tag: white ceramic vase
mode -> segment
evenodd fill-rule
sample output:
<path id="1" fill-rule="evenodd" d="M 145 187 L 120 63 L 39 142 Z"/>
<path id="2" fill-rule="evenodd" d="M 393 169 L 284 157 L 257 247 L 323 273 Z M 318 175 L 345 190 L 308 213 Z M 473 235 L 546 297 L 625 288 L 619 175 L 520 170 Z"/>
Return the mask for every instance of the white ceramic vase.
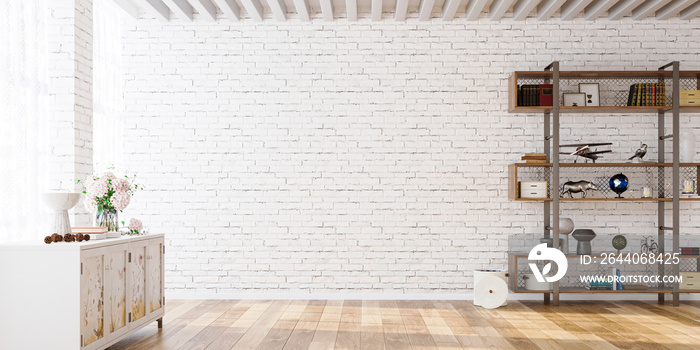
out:
<path id="1" fill-rule="evenodd" d="M 693 132 L 688 131 L 682 134 L 679 141 L 680 145 L 680 162 L 685 163 L 693 163 L 695 158 L 695 144 L 696 140 Z"/>

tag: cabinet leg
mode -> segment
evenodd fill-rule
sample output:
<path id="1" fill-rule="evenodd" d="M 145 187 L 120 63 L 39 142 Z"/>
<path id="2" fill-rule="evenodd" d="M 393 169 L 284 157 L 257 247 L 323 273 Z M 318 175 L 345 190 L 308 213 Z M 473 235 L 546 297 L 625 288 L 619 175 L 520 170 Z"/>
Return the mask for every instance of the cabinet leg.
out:
<path id="1" fill-rule="evenodd" d="M 658 303 L 660 304 L 664 304 L 665 299 L 665 295 L 663 293 L 659 293 L 658 296 Z"/>
<path id="2" fill-rule="evenodd" d="M 550 303 L 550 294 L 546 293 L 548 294 L 544 294 L 544 303 L 545 305 L 549 305 Z"/>
<path id="3" fill-rule="evenodd" d="M 159 329 L 162 329 L 163 327 L 163 321 L 162 317 L 158 319 L 157 320 L 157 325 Z"/>
<path id="4" fill-rule="evenodd" d="M 680 304 L 680 300 L 679 293 L 673 293 L 673 306 L 679 306 Z"/>

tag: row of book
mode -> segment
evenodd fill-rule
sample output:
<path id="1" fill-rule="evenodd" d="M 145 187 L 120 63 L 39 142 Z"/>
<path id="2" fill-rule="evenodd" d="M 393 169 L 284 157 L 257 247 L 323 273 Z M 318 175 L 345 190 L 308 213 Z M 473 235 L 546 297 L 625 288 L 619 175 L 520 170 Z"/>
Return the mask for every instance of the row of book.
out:
<path id="1" fill-rule="evenodd" d="M 700 247 L 682 247 L 680 248 L 681 252 L 681 255 L 700 255 Z"/>
<path id="2" fill-rule="evenodd" d="M 665 106 L 666 101 L 665 96 L 666 92 L 665 87 L 665 83 L 636 83 L 638 84 L 631 84 L 628 99 L 627 106 Z"/>
<path id="3" fill-rule="evenodd" d="M 537 163 L 539 164 L 546 163 L 546 154 L 544 153 L 525 153 L 521 158 L 521 160 L 524 160 L 526 164 L 527 163 Z"/>
<path id="4" fill-rule="evenodd" d="M 518 86 L 517 99 L 518 106 L 553 106 L 553 84 L 525 84 Z"/>

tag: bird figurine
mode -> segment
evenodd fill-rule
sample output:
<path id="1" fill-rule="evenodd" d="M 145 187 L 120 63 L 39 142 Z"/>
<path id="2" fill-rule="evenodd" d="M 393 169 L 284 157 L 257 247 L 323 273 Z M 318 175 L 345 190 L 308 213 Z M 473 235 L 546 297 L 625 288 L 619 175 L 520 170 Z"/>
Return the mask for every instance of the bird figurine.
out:
<path id="1" fill-rule="evenodd" d="M 646 144 L 642 144 L 639 149 L 637 149 L 634 155 L 627 160 L 634 160 L 635 158 L 639 158 L 640 162 L 646 154 L 647 152 L 647 146 Z"/>

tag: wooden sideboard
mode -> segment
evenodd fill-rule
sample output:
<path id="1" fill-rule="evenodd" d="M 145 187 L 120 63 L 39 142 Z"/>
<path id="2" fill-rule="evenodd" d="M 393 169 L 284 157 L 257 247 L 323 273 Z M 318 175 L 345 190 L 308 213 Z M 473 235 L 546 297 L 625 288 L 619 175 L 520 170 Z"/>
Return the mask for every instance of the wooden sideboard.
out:
<path id="1" fill-rule="evenodd" d="M 127 236 L 119 238 L 67 243 L 61 242 L 48 245 L 37 239 L 33 242 L 0 245 L 0 332 L 0 349 L 7 350 L 23 349 L 84 350 L 104 349 L 154 321 L 161 327 L 164 307 L 164 237 L 161 233 L 142 236 Z"/>

